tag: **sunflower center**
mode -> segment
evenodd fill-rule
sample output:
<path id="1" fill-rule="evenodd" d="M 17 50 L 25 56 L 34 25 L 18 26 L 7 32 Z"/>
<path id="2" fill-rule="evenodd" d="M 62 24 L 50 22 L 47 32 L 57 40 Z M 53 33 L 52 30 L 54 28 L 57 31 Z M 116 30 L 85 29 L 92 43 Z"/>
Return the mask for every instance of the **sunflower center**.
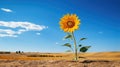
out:
<path id="1" fill-rule="evenodd" d="M 68 21 L 67 24 L 69 28 L 71 28 L 76 24 L 72 21 Z"/>

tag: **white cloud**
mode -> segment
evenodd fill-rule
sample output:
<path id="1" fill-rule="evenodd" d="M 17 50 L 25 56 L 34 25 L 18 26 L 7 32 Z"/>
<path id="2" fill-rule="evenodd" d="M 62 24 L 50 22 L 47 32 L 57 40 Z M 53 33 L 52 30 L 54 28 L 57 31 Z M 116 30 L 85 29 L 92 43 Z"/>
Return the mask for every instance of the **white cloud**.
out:
<path id="1" fill-rule="evenodd" d="M 36 35 L 40 35 L 40 33 L 36 33 Z"/>
<path id="2" fill-rule="evenodd" d="M 12 21 L 8 22 L 4 21 L 0 21 L 0 26 L 3 26 L 12 28 L 16 28 L 20 27 L 25 29 L 28 30 L 41 30 L 45 28 L 47 28 L 47 27 L 42 25 L 38 25 L 28 22 L 18 22 Z"/>
<path id="3" fill-rule="evenodd" d="M 4 8 L 1 8 L 2 11 L 9 12 L 14 12 L 10 9 Z"/>
<path id="4" fill-rule="evenodd" d="M 6 37 L 7 36 L 12 37 L 16 37 L 18 36 L 14 34 L 16 34 L 16 32 L 9 29 L 0 29 L 0 37 Z"/>
<path id="5" fill-rule="evenodd" d="M 20 34 L 26 31 L 25 29 L 19 29 L 17 32 L 17 34 Z"/>
<path id="6" fill-rule="evenodd" d="M 0 34 L 0 37 L 19 37 L 17 35 L 13 35 L 5 34 Z"/>
<path id="7" fill-rule="evenodd" d="M 7 37 L 5 36 L 13 37 L 17 37 L 18 35 L 24 33 L 22 32 L 31 31 L 40 31 L 47 28 L 47 26 L 34 24 L 30 22 L 18 22 L 12 21 L 8 22 L 4 21 L 0 21 L 0 27 L 5 27 L 8 29 L 0 29 L 0 37 Z M 37 35 L 40 35 L 40 33 L 37 33 Z M 15 29 L 17 30 L 12 30 Z"/>

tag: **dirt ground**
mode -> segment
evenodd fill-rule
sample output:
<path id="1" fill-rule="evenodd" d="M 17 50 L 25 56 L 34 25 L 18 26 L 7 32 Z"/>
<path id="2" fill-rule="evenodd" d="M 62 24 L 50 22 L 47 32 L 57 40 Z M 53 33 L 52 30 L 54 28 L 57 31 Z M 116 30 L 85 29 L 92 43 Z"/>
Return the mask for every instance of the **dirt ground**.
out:
<path id="1" fill-rule="evenodd" d="M 73 61 L 74 54 L 68 53 L 30 53 L 18 54 L 14 53 L 8 54 L 0 54 L 0 67 L 120 67 L 120 52 L 98 52 L 96 53 L 83 53 L 79 54 L 79 61 L 75 62 L 76 61 Z"/>
<path id="2" fill-rule="evenodd" d="M 105 60 L 101 61 L 91 60 L 77 61 L 78 62 L 73 61 L 59 60 L 52 60 L 50 61 L 51 60 L 47 61 L 43 60 L 45 61 L 39 60 L 0 60 L 0 67 L 120 67 L 120 61 L 103 61 Z"/>

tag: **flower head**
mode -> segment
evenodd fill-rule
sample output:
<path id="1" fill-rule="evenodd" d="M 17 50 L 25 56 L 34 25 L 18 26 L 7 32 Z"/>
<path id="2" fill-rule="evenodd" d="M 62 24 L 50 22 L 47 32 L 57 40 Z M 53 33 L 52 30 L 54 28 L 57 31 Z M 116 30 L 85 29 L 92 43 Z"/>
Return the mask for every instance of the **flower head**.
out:
<path id="1" fill-rule="evenodd" d="M 60 24 L 60 27 L 63 31 L 64 29 L 64 32 L 68 32 L 72 33 L 73 32 L 79 28 L 80 21 L 76 15 L 77 14 L 68 14 L 64 15 L 61 19 Z"/>

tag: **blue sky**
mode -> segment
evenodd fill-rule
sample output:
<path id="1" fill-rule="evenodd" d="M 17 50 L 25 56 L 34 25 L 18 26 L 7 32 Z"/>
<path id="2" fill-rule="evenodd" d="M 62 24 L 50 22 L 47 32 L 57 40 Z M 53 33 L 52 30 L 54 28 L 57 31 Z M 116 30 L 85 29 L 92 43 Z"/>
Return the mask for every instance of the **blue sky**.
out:
<path id="1" fill-rule="evenodd" d="M 59 26 L 59 22 L 61 17 L 68 13 L 73 14 L 77 14 L 77 15 L 81 21 L 81 24 L 79 30 L 75 31 L 75 34 L 77 41 L 82 37 L 84 37 L 88 38 L 86 41 L 80 42 L 85 45 L 90 45 L 92 46 L 89 50 L 88 52 L 93 52 L 112 51 L 120 51 L 120 1 L 118 0 L 54 0 L 56 1 L 48 0 L 0 0 L 0 51 L 15 51 L 19 50 L 23 51 L 48 52 L 63 52 L 67 50 L 69 48 L 61 46 L 63 44 L 68 41 L 62 39 L 66 34 L 61 30 Z"/>

